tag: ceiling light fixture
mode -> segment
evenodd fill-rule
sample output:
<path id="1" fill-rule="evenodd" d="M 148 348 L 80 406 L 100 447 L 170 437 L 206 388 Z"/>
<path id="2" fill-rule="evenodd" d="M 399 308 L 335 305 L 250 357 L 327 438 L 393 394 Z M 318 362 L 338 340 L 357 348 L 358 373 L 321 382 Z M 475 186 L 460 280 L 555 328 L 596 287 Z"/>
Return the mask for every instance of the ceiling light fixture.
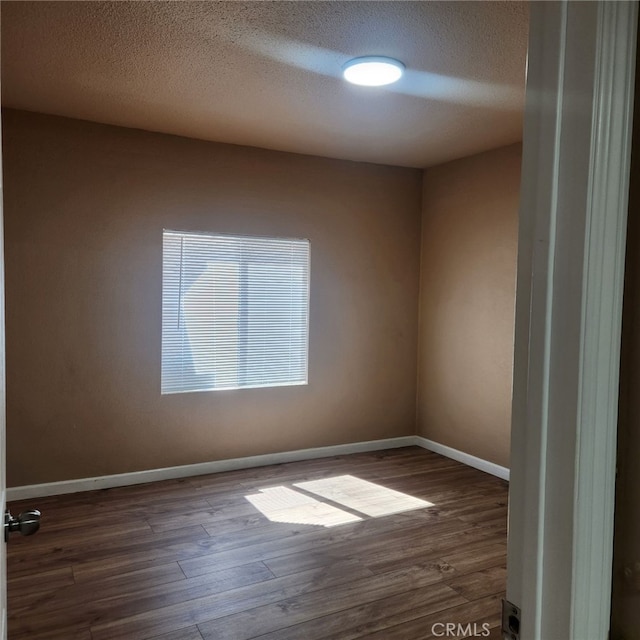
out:
<path id="1" fill-rule="evenodd" d="M 395 82 L 399 80 L 403 73 L 405 68 L 404 64 L 395 59 L 381 56 L 366 56 L 356 58 L 349 61 L 343 66 L 343 76 L 348 82 L 359 85 L 368 86 L 384 86 Z"/>

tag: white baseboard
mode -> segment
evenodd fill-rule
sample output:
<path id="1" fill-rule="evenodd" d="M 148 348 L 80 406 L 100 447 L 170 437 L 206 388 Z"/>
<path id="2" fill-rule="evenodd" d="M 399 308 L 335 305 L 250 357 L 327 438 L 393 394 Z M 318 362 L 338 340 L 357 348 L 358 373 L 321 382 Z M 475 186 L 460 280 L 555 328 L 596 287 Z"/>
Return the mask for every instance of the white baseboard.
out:
<path id="1" fill-rule="evenodd" d="M 11 501 L 132 485 L 208 474 L 326 457 L 410 446 L 418 446 L 452 459 L 503 479 L 509 480 L 509 469 L 419 436 L 405 436 L 394 438 L 313 448 L 179 466 L 104 476 L 7 488 L 6 495 L 7 501 Z"/>
<path id="2" fill-rule="evenodd" d="M 510 470 L 507 468 L 458 450 L 427 439 L 420 436 L 414 436 L 414 444 L 426 449 L 457 461 L 508 481 L 510 476 Z"/>
<path id="3" fill-rule="evenodd" d="M 11 501 L 132 485 L 170 479 L 182 478 L 234 470 L 326 457 L 410 446 L 416 445 L 415 436 L 401 437 L 314 448 L 194 464 L 104 476 L 7 488 L 7 501 Z"/>

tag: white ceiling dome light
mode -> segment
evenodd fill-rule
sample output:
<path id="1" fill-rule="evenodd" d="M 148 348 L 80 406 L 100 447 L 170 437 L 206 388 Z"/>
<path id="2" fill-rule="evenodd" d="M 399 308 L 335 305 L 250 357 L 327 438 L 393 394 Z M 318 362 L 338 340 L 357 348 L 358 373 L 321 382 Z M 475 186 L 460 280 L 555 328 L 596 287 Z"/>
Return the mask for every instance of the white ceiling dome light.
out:
<path id="1" fill-rule="evenodd" d="M 348 82 L 359 85 L 368 86 L 384 86 L 398 81 L 403 74 L 405 65 L 399 61 L 392 58 L 381 56 L 365 56 L 352 59 L 343 66 L 343 76 Z"/>

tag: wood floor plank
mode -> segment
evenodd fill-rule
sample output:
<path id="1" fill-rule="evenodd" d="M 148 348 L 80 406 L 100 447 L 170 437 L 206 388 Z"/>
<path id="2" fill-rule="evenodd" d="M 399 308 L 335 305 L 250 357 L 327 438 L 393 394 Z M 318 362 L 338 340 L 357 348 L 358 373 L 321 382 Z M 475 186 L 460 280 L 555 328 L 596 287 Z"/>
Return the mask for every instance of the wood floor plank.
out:
<path id="1" fill-rule="evenodd" d="M 128 587 L 121 587 L 118 593 L 100 598 L 83 599 L 77 606 L 73 600 L 66 598 L 66 607 L 58 600 L 40 605 L 39 626 L 36 620 L 31 620 L 30 627 L 31 631 L 42 631 L 46 628 L 70 623 L 83 624 L 88 628 L 99 625 L 108 627 L 111 623 L 145 614 L 160 618 L 159 610 L 172 607 L 179 611 L 189 608 L 191 602 L 202 601 L 207 598 L 211 600 L 224 600 L 230 593 L 241 602 L 243 598 L 251 600 L 264 597 L 264 591 L 268 592 L 278 588 L 270 584 L 263 588 L 256 586 L 262 583 L 271 583 L 272 574 L 263 565 L 260 569 L 252 564 L 229 571 L 222 570 L 213 575 L 208 574 L 206 580 L 186 579 L 177 583 L 167 583 L 144 588 Z M 153 632 L 157 634 L 171 630 L 170 624 L 162 626 L 154 625 Z M 301 582 L 307 577 L 298 577 Z M 128 630 L 124 636 L 130 635 Z M 186 625 L 181 624 L 176 629 Z"/>
<path id="2" fill-rule="evenodd" d="M 321 565 L 328 561 L 348 557 L 359 561 L 368 566 L 375 574 L 399 567 L 398 563 L 401 559 L 406 566 L 410 566 L 422 559 L 429 559 L 445 552 L 452 552 L 460 548 L 467 548 L 471 541 L 492 544 L 502 539 L 491 531 L 475 528 L 460 530 L 464 525 L 454 520 L 443 523 L 429 524 L 425 521 L 417 526 L 388 530 L 374 528 L 365 535 L 358 537 L 355 545 L 354 538 L 347 540 L 336 540 L 329 546 L 316 545 L 311 551 L 304 547 L 300 550 L 289 546 L 289 553 L 264 559 L 265 564 L 278 576 Z"/>
<path id="3" fill-rule="evenodd" d="M 256 510 L 249 502 L 243 499 L 244 495 L 240 494 L 228 499 L 228 504 L 212 506 L 207 503 L 208 508 L 197 511 L 178 513 L 169 516 L 165 515 L 146 518 L 153 531 L 160 532 L 178 529 L 185 526 L 197 524 L 208 527 L 215 528 L 216 523 L 230 519 L 254 515 Z"/>
<path id="4" fill-rule="evenodd" d="M 502 593 L 505 587 L 507 576 L 506 566 L 503 565 L 480 570 L 470 574 L 458 576 L 451 579 L 447 580 L 447 585 L 453 589 L 463 597 L 470 601 Z"/>
<path id="5" fill-rule="evenodd" d="M 369 542 L 376 547 L 380 544 L 380 536 L 392 532 L 397 539 L 404 539 L 408 537 L 419 538 L 425 535 L 425 525 L 430 517 L 423 510 L 421 518 L 419 512 L 414 512 L 416 519 L 412 527 L 398 527 L 398 521 L 406 522 L 409 518 L 398 518 L 394 517 L 365 520 L 361 522 L 334 527 L 327 531 L 324 527 L 311 529 L 307 532 L 296 536 L 291 540 L 273 540 L 243 548 L 219 552 L 215 551 L 215 541 L 211 553 L 204 553 L 197 557 L 181 561 L 181 567 L 188 577 L 201 575 L 214 568 L 222 566 L 234 566 L 243 559 L 262 560 L 267 561 L 278 557 L 295 553 L 306 553 L 325 548 L 343 548 L 345 543 L 358 541 L 358 549 L 363 548 L 366 543 L 365 538 L 369 538 Z M 460 527 L 460 523 L 449 521 L 432 524 L 431 530 L 435 530 L 439 533 L 445 531 L 455 532 Z"/>
<path id="6" fill-rule="evenodd" d="M 122 573 L 127 570 L 142 569 L 158 564 L 181 560 L 202 554 L 204 549 L 211 543 L 211 539 L 199 524 L 183 530 L 173 530 L 166 533 L 171 535 L 156 534 L 143 542 L 137 541 L 129 545 L 120 545 L 105 552 L 94 554 L 99 556 L 99 560 L 89 560 L 77 559 L 73 566 L 76 582 L 85 582 Z"/>
<path id="7" fill-rule="evenodd" d="M 468 549 L 449 555 L 443 556 L 444 560 L 454 567 L 458 574 L 463 574 L 478 571 L 487 568 L 498 566 L 506 566 L 506 539 L 504 543 L 496 544 L 479 548 Z"/>
<path id="8" fill-rule="evenodd" d="M 16 599 L 26 595 L 30 596 L 39 594 L 44 591 L 59 590 L 63 588 L 74 584 L 72 567 L 68 566 L 48 571 L 39 572 L 37 581 L 34 580 L 32 575 L 25 575 L 14 577 L 9 577 L 7 581 L 7 587 L 11 598 Z"/>
<path id="9" fill-rule="evenodd" d="M 24 554 L 24 550 L 14 556 L 13 547 L 8 554 L 7 563 L 9 572 L 15 576 L 40 571 L 46 571 L 70 565 L 74 568 L 75 581 L 88 580 L 101 576 L 107 577 L 121 572 L 149 567 L 154 564 L 188 558 L 203 553 L 212 538 L 199 525 L 182 529 L 159 534 L 142 535 L 129 538 L 125 536 L 116 536 L 98 546 L 91 542 L 87 543 L 82 536 L 74 539 L 70 537 L 63 547 L 45 547 L 30 554 Z"/>
<path id="10" fill-rule="evenodd" d="M 341 640 L 350 640 L 386 628 L 397 624 L 404 621 L 438 612 L 456 605 L 467 603 L 463 597 L 455 594 L 450 587 L 440 582 L 429 586 L 413 590 L 339 611 L 335 613 L 313 618 L 307 621 L 271 632 L 254 636 L 262 640 L 321 640 L 334 635 Z"/>
<path id="11" fill-rule="evenodd" d="M 108 600 L 112 602 L 120 597 L 138 594 L 146 589 L 159 587 L 177 581 L 185 581 L 186 579 L 178 564 L 175 562 L 153 566 L 142 570 L 127 572 L 92 582 L 72 583 L 63 587 L 43 592 L 36 591 L 32 592 L 25 590 L 17 595 L 10 586 L 9 598 L 11 614 L 16 616 L 25 615 L 35 608 L 41 614 L 67 608 L 73 603 L 74 608 L 87 613 L 90 604 L 104 600 Z M 173 585 L 170 589 L 175 590 L 177 586 Z"/>
<path id="12" fill-rule="evenodd" d="M 318 617 L 407 592 L 420 587 L 442 581 L 443 576 L 438 564 L 425 564 L 347 583 L 330 589 L 324 589 L 249 610 L 198 625 L 204 640 L 247 640 L 261 634 L 285 628 Z"/>
<path id="13" fill-rule="evenodd" d="M 506 538 L 503 534 L 488 529 L 479 528 L 465 528 L 456 532 L 439 536 L 435 539 L 429 539 L 428 532 L 425 540 L 412 547 L 405 547 L 398 549 L 390 549 L 388 553 L 371 557 L 362 561 L 375 573 L 385 572 L 393 568 L 412 565 L 419 557 L 430 559 L 437 556 L 448 562 L 450 557 L 455 554 L 467 552 L 484 557 L 488 549 L 492 552 L 496 551 L 495 546 Z M 469 568 L 455 555 L 458 565 L 453 565 L 458 573 L 476 570 L 483 567 L 474 567 Z M 502 547 L 502 554 L 496 553 L 500 557 L 506 557 L 506 550 Z M 492 566 L 499 563 L 492 560 Z"/>
<path id="14" fill-rule="evenodd" d="M 9 621 L 8 630 L 8 638 L 18 640 L 93 640 L 90 630 L 85 625 L 79 624 L 65 625 L 59 625 L 53 628 L 45 628 L 35 629 L 29 623 L 23 624 L 18 628 Z"/>
<path id="15" fill-rule="evenodd" d="M 197 592 L 188 594 L 190 598 L 181 598 L 180 602 L 168 606 L 155 600 L 152 607 L 143 613 L 121 618 L 120 620 L 91 627 L 94 640 L 141 640 L 161 630 L 176 630 L 183 627 L 230 615 L 262 605 L 363 578 L 371 577 L 371 572 L 348 561 L 280 578 L 276 578 L 237 589 L 220 591 L 212 595 L 198 596 Z M 211 574 L 192 579 L 200 584 L 200 590 L 206 590 Z M 126 607 L 121 610 L 126 614 Z"/>
<path id="16" fill-rule="evenodd" d="M 495 595 L 468 603 L 455 606 L 442 610 L 437 613 L 423 616 L 393 626 L 389 626 L 381 630 L 361 636 L 371 640 L 429 640 L 442 637 L 457 639 L 476 636 L 481 637 L 481 633 L 488 629 L 500 627 L 501 599 Z M 444 636 L 446 623 L 455 625 L 455 630 Z M 344 640 L 340 635 L 326 638 L 326 640 Z M 458 628 L 462 633 L 457 633 Z"/>
<path id="17" fill-rule="evenodd" d="M 13 513 L 35 506 L 43 511 L 42 529 L 36 537 L 11 539 L 8 549 L 9 640 L 250 640 L 345 640 L 361 638 L 412 640 L 431 636 L 425 625 L 451 618 L 468 622 L 487 621 L 493 631 L 499 624 L 494 605 L 505 592 L 507 483 L 416 446 L 380 452 L 368 452 L 209 475 L 11 503 Z M 332 527 L 302 524 L 295 514 L 276 517 L 291 521 L 273 522 L 246 498 L 271 487 L 284 487 L 277 495 L 310 498 L 343 510 L 340 481 L 332 482 L 331 502 L 295 484 L 351 476 L 379 486 L 366 497 L 367 504 L 383 505 L 386 488 L 431 502 L 434 506 L 374 518 L 346 506 L 361 521 Z"/>
<path id="18" fill-rule="evenodd" d="M 43 517 L 38 535 L 30 538 L 12 537 L 11 542 L 11 562 L 20 563 L 21 558 L 28 558 L 36 554 L 59 553 L 59 550 L 72 545 L 74 541 L 81 541 L 84 546 L 99 546 L 105 544 L 111 544 L 118 539 L 129 540 L 152 532 L 151 528 L 146 521 L 133 522 L 115 521 L 110 522 L 105 526 L 101 526 L 98 519 L 90 525 L 80 527 L 76 531 L 72 525 L 66 531 L 63 527 L 57 528 L 48 528 L 52 521 L 47 517 Z"/>

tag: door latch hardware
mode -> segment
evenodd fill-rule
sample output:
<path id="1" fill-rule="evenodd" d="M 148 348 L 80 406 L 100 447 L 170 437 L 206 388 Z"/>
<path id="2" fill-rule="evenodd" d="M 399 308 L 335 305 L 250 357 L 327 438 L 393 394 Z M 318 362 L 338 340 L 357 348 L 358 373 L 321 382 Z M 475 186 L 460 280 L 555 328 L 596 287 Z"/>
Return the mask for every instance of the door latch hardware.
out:
<path id="1" fill-rule="evenodd" d="M 520 630 L 521 612 L 519 608 L 503 598 L 502 603 L 502 623 L 501 628 L 503 640 L 520 640 Z"/>
<path id="2" fill-rule="evenodd" d="M 40 526 L 41 512 L 37 508 L 20 513 L 17 517 L 13 517 L 9 511 L 5 511 L 4 526 L 4 534 L 5 542 L 7 542 L 10 533 L 18 531 L 24 536 L 28 536 L 37 532 Z"/>

